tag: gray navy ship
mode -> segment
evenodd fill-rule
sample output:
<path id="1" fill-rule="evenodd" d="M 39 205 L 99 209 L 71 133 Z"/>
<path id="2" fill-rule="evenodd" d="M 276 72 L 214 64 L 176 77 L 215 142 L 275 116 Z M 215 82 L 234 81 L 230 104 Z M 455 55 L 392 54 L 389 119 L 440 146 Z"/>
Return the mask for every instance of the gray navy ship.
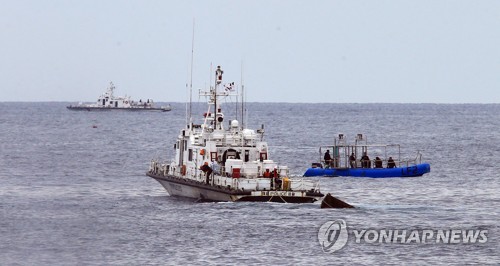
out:
<path id="1" fill-rule="evenodd" d="M 166 112 L 172 109 L 170 105 L 158 107 L 156 107 L 152 99 L 143 100 L 135 101 L 129 96 L 114 96 L 115 85 L 110 81 L 110 84 L 105 93 L 104 93 L 98 98 L 96 103 L 88 103 L 90 104 L 81 103 L 74 105 L 67 106 L 68 110 L 81 111 L 109 111 L 113 110 L 134 111 L 153 111 Z"/>

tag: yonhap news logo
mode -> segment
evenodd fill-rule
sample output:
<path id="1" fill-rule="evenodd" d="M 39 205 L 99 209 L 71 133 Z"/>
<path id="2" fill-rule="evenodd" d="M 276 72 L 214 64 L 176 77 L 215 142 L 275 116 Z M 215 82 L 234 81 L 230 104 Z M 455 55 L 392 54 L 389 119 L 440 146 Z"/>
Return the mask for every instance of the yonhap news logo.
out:
<path id="1" fill-rule="evenodd" d="M 343 220 L 338 220 L 334 221 L 330 221 L 323 224 L 320 228 L 318 232 L 318 239 L 321 245 L 324 252 L 328 253 L 332 253 L 342 248 L 346 245 L 348 238 L 348 234 L 346 222 Z"/>
<path id="2" fill-rule="evenodd" d="M 347 244 L 350 238 L 352 243 L 359 244 L 482 244 L 487 242 L 488 238 L 488 230 L 478 228 L 470 229 L 348 229 L 346 221 L 342 219 L 332 221 L 328 221 L 321 226 L 318 231 L 318 240 L 322 248 L 325 253 L 333 253 L 341 249 Z"/>

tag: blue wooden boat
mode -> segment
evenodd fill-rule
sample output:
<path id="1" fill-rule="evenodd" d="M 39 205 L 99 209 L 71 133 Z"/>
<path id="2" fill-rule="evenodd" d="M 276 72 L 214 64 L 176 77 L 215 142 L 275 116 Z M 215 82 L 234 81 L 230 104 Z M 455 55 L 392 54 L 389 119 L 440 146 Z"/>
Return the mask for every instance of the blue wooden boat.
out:
<path id="1" fill-rule="evenodd" d="M 421 176 L 430 172 L 430 163 L 422 163 L 422 155 L 418 151 L 416 156 L 412 159 L 401 160 L 401 149 L 399 144 L 368 144 L 367 139 L 361 134 L 356 135 L 355 144 L 347 144 L 343 134 L 339 134 L 334 140 L 334 144 L 327 146 L 321 146 L 319 150 L 320 158 L 319 163 L 312 163 L 312 166 L 305 171 L 304 177 L 319 176 L 339 176 L 362 177 L 378 178 L 401 177 L 410 177 Z M 369 159 L 370 156 L 376 159 Z"/>

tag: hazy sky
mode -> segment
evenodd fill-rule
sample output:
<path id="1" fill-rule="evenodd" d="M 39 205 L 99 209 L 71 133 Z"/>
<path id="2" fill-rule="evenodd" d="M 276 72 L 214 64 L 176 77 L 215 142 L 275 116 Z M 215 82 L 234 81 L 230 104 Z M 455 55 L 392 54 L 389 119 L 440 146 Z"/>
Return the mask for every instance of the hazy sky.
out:
<path id="1" fill-rule="evenodd" d="M 222 65 L 225 81 L 240 83 L 242 74 L 249 101 L 266 102 L 302 102 L 361 103 L 369 102 L 408 103 L 500 103 L 500 1 L 474 0 L 467 1 L 455 0 L 392 0 L 265 1 L 247 0 L 242 1 L 90 0 L 0 0 L 0 101 L 95 101 L 111 80 L 115 83 L 117 95 L 129 95 L 136 99 L 152 98 L 157 101 L 184 102 L 188 99 L 186 85 L 189 81 L 193 19 L 195 23 L 193 85 L 195 89 L 205 87 L 210 83 L 210 66 Z"/>

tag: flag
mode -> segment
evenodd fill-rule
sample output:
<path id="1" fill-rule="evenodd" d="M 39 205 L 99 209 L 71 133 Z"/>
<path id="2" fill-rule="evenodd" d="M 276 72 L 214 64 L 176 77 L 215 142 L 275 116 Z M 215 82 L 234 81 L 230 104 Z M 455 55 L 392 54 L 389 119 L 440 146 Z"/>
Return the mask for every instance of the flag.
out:
<path id="1" fill-rule="evenodd" d="M 232 83 L 228 83 L 224 85 L 226 91 L 232 91 L 234 90 L 234 86 L 235 84 L 233 81 Z"/>

